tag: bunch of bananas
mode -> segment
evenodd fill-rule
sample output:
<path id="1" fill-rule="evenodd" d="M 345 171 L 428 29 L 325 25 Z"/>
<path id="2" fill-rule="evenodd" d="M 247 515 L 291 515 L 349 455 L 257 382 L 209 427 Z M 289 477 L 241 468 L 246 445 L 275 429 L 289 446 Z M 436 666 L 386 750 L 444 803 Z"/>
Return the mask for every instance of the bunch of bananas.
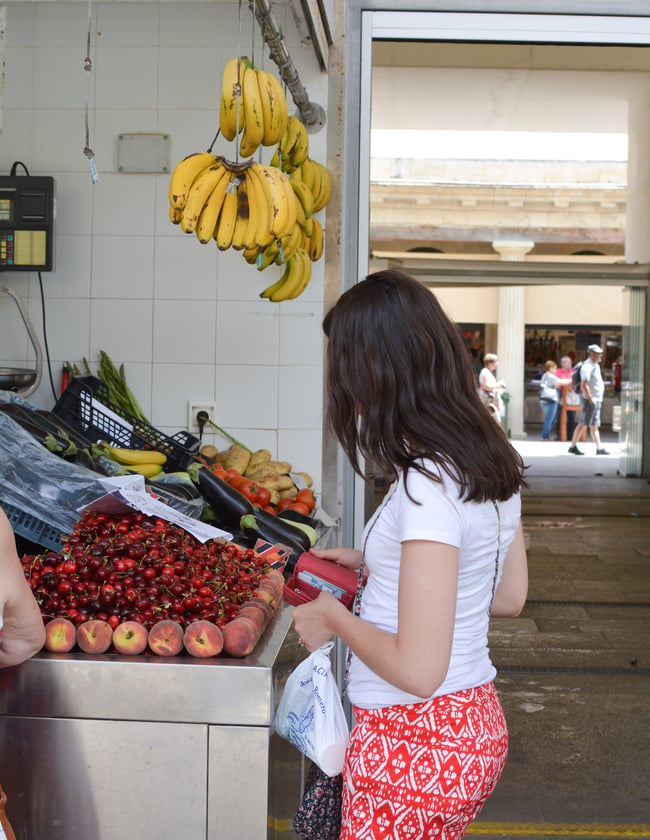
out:
<path id="1" fill-rule="evenodd" d="M 242 157 L 251 157 L 260 145 L 267 146 L 278 144 L 285 134 L 289 118 L 286 98 L 280 82 L 275 76 L 254 66 L 246 56 L 239 58 L 232 58 L 225 66 L 222 79 L 222 91 L 220 105 L 220 132 L 226 140 L 231 141 L 241 134 L 239 150 Z"/>
<path id="2" fill-rule="evenodd" d="M 255 249 L 256 253 L 290 233 L 294 228 L 297 216 L 297 201 L 288 176 L 277 168 L 252 161 L 236 164 L 208 153 L 196 153 L 185 158 L 175 167 L 169 185 L 170 218 L 187 233 L 195 233 L 202 244 L 214 239 L 219 249 Z"/>
<path id="3" fill-rule="evenodd" d="M 107 443 L 101 443 L 100 448 L 104 455 L 132 472 L 136 472 L 147 478 L 151 478 L 160 474 L 167 459 L 165 454 L 156 450 L 137 450 L 112 446 Z"/>

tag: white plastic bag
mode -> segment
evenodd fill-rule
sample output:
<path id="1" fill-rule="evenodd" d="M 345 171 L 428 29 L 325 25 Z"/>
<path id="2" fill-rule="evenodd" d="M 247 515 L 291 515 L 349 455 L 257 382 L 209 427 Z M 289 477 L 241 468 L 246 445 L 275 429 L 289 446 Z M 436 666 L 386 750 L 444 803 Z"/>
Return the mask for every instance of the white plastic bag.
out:
<path id="1" fill-rule="evenodd" d="M 314 762 L 329 776 L 334 776 L 342 771 L 345 753 L 349 738 L 349 730 L 335 678 L 331 670 L 330 653 L 334 642 L 329 642 L 312 653 L 293 670 L 286 683 L 275 717 L 275 731 L 295 746 L 306 756 Z"/>

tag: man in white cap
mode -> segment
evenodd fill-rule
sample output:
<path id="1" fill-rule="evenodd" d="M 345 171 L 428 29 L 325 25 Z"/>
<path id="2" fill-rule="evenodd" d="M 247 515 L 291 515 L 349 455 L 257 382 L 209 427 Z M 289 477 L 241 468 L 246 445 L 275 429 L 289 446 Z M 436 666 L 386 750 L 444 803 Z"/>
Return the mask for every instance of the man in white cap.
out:
<path id="1" fill-rule="evenodd" d="M 606 455 L 610 454 L 601 444 L 599 429 L 601 420 L 601 409 L 604 393 L 604 385 L 600 367 L 603 351 L 599 345 L 593 344 L 588 347 L 588 357 L 583 363 L 580 369 L 581 389 L 581 409 L 579 422 L 574 431 L 569 452 L 578 455 L 585 454 L 576 446 L 584 429 L 588 426 L 592 439 L 596 446 L 596 455 Z"/>

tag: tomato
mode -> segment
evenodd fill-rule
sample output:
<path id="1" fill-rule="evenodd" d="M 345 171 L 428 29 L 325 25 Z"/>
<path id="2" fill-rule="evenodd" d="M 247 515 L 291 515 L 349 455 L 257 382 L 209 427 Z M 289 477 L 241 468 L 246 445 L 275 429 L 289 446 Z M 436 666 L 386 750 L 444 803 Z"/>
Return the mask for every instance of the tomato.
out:
<path id="1" fill-rule="evenodd" d="M 234 481 L 244 478 L 237 470 L 231 469 L 225 470 L 225 477 L 228 482 L 229 483 L 234 486 Z"/>
<path id="2" fill-rule="evenodd" d="M 295 502 L 305 505 L 307 508 L 309 514 L 315 507 L 315 498 L 312 490 L 308 488 L 305 488 L 298 491 Z"/>
<path id="3" fill-rule="evenodd" d="M 295 502 L 289 506 L 289 509 L 299 513 L 305 516 L 309 516 L 310 511 L 306 505 L 299 502 Z"/>
<path id="4" fill-rule="evenodd" d="M 277 506 L 277 511 L 280 512 L 290 507 L 294 503 L 293 499 L 289 498 L 285 498 L 280 500 Z"/>
<path id="5" fill-rule="evenodd" d="M 259 489 L 257 484 L 250 479 L 243 478 L 236 486 L 236 489 L 252 502 L 257 502 Z"/>
<path id="6" fill-rule="evenodd" d="M 210 465 L 209 469 L 215 474 L 219 477 L 225 480 L 227 477 L 227 473 L 223 465 L 219 464 Z"/>
<path id="7" fill-rule="evenodd" d="M 264 508 L 269 505 L 271 498 L 271 494 L 269 489 L 265 487 L 259 486 L 257 496 L 257 503 L 260 507 Z"/>

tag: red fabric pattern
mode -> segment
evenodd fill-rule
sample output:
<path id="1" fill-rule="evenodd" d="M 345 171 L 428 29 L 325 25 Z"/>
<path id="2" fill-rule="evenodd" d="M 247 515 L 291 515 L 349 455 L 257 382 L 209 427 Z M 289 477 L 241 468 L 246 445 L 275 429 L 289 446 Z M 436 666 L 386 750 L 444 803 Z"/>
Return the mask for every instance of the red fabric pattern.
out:
<path id="1" fill-rule="evenodd" d="M 342 840 L 422 840 L 429 838 L 452 840 L 463 837 L 467 826 L 477 815 L 498 781 L 506 759 L 508 738 L 506 724 L 496 690 L 490 684 L 407 706 L 396 706 L 374 710 L 354 709 L 356 721 L 351 737 L 344 772 Z"/>

